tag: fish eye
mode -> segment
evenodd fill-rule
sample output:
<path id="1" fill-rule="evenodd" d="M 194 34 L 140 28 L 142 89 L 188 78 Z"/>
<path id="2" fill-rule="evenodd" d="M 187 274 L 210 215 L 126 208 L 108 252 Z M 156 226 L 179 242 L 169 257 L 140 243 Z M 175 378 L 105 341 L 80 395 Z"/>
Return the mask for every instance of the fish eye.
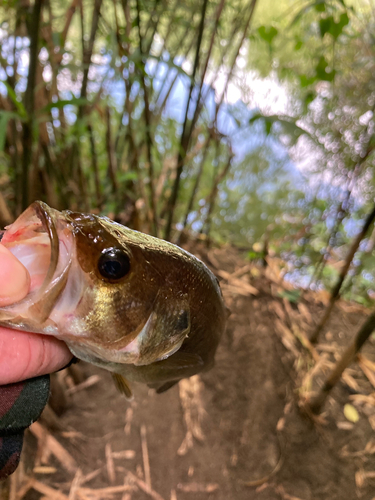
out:
<path id="1" fill-rule="evenodd" d="M 118 281 L 123 278 L 129 273 L 130 269 L 130 261 L 129 256 L 124 250 L 117 248 L 111 248 L 102 252 L 98 262 L 98 269 L 101 276 L 105 279 L 111 281 Z"/>

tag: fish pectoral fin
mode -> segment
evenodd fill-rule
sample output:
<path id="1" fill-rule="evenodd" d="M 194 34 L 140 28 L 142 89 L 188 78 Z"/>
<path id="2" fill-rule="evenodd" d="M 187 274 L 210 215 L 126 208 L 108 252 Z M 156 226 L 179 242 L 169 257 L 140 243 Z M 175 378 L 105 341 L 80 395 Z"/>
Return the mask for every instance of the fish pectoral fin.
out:
<path id="1" fill-rule="evenodd" d="M 177 352 L 167 359 L 154 363 L 155 369 L 157 366 L 158 373 L 155 377 L 155 380 L 159 379 L 159 382 L 156 381 L 148 384 L 149 388 L 154 388 L 158 394 L 163 393 L 176 384 L 183 378 L 188 377 L 200 372 L 203 369 L 204 363 L 201 357 L 196 354 L 184 352 Z"/>
<path id="2" fill-rule="evenodd" d="M 175 380 L 175 381 L 166 382 L 166 383 L 156 388 L 156 393 L 159 394 L 160 394 L 168 390 L 172 387 L 179 382 L 179 380 Z"/>
<path id="3" fill-rule="evenodd" d="M 132 400 L 133 398 L 133 394 L 131 389 L 129 383 L 126 378 L 121 375 L 116 373 L 111 373 L 114 382 L 117 389 L 120 393 L 124 394 L 127 400 Z"/>
<path id="4" fill-rule="evenodd" d="M 180 379 L 176 380 L 174 380 L 163 383 L 151 383 L 147 384 L 149 388 L 154 389 L 158 395 L 166 391 L 177 384 L 179 384 L 178 383 Z"/>
<path id="5" fill-rule="evenodd" d="M 168 370 L 175 370 L 177 371 L 186 369 L 203 367 L 204 363 L 201 357 L 197 354 L 185 352 L 180 352 L 178 351 L 166 359 L 156 362 L 158 368 Z"/>

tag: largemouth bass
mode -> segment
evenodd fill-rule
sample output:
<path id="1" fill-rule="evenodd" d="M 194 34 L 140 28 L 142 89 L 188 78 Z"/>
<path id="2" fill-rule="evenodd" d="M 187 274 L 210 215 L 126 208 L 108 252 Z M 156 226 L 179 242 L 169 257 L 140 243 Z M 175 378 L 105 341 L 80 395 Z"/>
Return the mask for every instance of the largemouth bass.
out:
<path id="1" fill-rule="evenodd" d="M 197 258 L 173 244 L 130 229 L 106 218 L 67 210 L 60 212 L 41 202 L 35 202 L 11 225 L 3 232 L 1 243 L 11 251 L 29 271 L 31 282 L 29 293 L 22 301 L 0 309 L 0 325 L 16 329 L 54 336 L 64 341 L 76 357 L 111 371 L 120 390 L 128 397 L 132 395 L 129 381 L 142 382 L 162 392 L 180 380 L 212 367 L 216 350 L 225 326 L 227 314 L 217 280 L 210 270 Z"/>

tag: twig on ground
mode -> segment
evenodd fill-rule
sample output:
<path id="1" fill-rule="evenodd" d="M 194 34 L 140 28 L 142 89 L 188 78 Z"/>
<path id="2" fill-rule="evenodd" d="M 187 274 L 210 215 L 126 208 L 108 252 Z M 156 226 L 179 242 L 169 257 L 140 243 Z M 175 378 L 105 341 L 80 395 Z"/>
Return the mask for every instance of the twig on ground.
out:
<path id="1" fill-rule="evenodd" d="M 146 483 L 149 487 L 151 490 L 151 476 L 150 471 L 149 456 L 147 442 L 147 432 L 146 427 L 145 425 L 141 425 L 140 434 L 141 434 L 141 438 L 142 452 L 144 469 L 145 481 Z"/>
<path id="2" fill-rule="evenodd" d="M 106 443 L 105 449 L 106 463 L 107 472 L 110 484 L 114 484 L 116 480 L 116 478 L 115 469 L 113 460 L 111 447 L 110 443 Z"/>
<path id="3" fill-rule="evenodd" d="M 77 469 L 77 465 L 75 460 L 65 448 L 40 424 L 38 422 L 34 422 L 30 428 L 31 431 L 37 439 L 45 443 L 45 445 L 56 458 L 65 469 L 69 472 L 75 473 Z"/>

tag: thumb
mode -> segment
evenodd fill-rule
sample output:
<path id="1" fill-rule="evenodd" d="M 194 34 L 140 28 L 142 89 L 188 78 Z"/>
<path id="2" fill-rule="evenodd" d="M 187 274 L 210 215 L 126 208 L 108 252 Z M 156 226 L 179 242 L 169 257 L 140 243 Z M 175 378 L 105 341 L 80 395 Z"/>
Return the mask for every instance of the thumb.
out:
<path id="1" fill-rule="evenodd" d="M 18 301 L 25 297 L 28 292 L 30 284 L 30 277 L 28 271 L 21 263 L 7 248 L 0 244 L 0 307 L 8 305 Z"/>

